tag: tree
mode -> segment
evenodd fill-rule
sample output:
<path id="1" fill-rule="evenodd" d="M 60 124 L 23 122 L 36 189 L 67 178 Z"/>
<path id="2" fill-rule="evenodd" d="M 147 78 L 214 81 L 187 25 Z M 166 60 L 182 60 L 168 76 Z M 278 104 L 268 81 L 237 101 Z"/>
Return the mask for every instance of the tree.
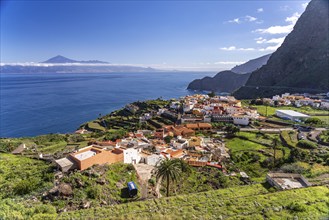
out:
<path id="1" fill-rule="evenodd" d="M 215 97 L 216 95 L 214 91 L 211 92 L 207 94 L 209 97 Z"/>
<path id="2" fill-rule="evenodd" d="M 228 132 L 226 133 L 230 135 L 234 135 L 241 130 L 240 129 L 240 128 L 232 124 L 228 124 L 225 128 L 225 131 Z"/>
<path id="3" fill-rule="evenodd" d="M 166 181 L 166 188 L 167 186 L 166 193 L 167 197 L 169 196 L 170 184 L 170 182 L 176 182 L 181 176 L 182 172 L 189 172 L 189 165 L 187 164 L 183 161 L 179 159 L 174 159 L 172 160 L 166 159 L 164 160 L 163 160 L 157 165 L 155 169 L 155 174 L 158 182 L 159 181 Z"/>
<path id="4" fill-rule="evenodd" d="M 318 118 L 309 118 L 305 120 L 305 124 L 316 125 L 320 125 L 324 123 Z"/>
<path id="5" fill-rule="evenodd" d="M 164 136 L 164 140 L 168 145 L 171 141 L 171 140 L 173 137 L 169 135 L 168 134 L 165 138 Z"/>

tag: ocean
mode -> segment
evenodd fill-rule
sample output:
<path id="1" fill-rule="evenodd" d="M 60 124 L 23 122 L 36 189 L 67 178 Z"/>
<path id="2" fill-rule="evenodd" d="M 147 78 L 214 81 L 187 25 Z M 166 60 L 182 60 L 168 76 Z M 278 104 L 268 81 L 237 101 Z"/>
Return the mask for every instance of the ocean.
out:
<path id="1" fill-rule="evenodd" d="M 24 74 L 0 74 L 0 137 L 16 137 L 33 136 L 51 133 L 68 133 L 73 132 L 82 124 L 87 121 L 97 118 L 100 114 L 104 115 L 123 107 L 128 103 L 162 97 L 164 99 L 176 98 L 194 93 L 195 92 L 186 90 L 188 83 L 197 78 L 201 78 L 205 76 L 212 76 L 216 73 L 206 72 L 155 72 L 151 73 L 70 73 Z"/>

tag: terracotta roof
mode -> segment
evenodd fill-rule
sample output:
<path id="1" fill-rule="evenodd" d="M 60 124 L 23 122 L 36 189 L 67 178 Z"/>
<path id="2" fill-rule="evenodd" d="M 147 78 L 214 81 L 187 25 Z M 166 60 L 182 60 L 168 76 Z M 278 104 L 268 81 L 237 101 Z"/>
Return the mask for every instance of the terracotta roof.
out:
<path id="1" fill-rule="evenodd" d="M 201 128 L 212 128 L 212 125 L 208 123 L 198 123 L 198 127 Z"/>
<path id="2" fill-rule="evenodd" d="M 170 157 L 177 158 L 183 155 L 184 153 L 182 149 L 175 151 L 170 150 L 172 151 L 170 152 L 171 153 L 167 152 L 172 156 Z"/>
<path id="3" fill-rule="evenodd" d="M 186 126 L 185 124 L 186 128 L 191 128 L 189 129 L 198 128 L 198 124 L 186 124 Z"/>

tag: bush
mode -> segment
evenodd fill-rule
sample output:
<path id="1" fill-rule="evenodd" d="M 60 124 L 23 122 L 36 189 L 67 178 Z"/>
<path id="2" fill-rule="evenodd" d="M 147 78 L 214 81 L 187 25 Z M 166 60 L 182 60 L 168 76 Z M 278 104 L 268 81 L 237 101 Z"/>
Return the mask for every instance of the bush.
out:
<path id="1" fill-rule="evenodd" d="M 37 186 L 38 181 L 35 179 L 24 179 L 26 180 L 22 180 L 15 185 L 13 190 L 16 195 L 23 195 L 27 194 L 32 191 L 38 188 L 38 184 Z"/>
<path id="2" fill-rule="evenodd" d="M 317 147 L 318 146 L 314 143 L 310 141 L 304 140 L 300 140 L 299 142 L 298 140 L 297 146 L 301 148 L 312 149 L 316 149 Z"/>
<path id="3" fill-rule="evenodd" d="M 88 198 L 92 199 L 96 199 L 100 198 L 102 191 L 101 187 L 99 186 L 91 186 L 93 187 L 89 187 L 86 192 L 87 192 L 87 194 Z"/>
<path id="4" fill-rule="evenodd" d="M 318 118 L 307 118 L 309 119 L 305 120 L 305 124 L 316 125 L 320 125 L 324 123 Z"/>
<path id="5" fill-rule="evenodd" d="M 295 202 L 290 203 L 287 207 L 288 209 L 294 212 L 301 212 L 306 211 L 305 205 Z"/>
<path id="6" fill-rule="evenodd" d="M 43 205 L 36 206 L 34 212 L 35 214 L 40 213 L 44 213 L 55 214 L 56 212 L 56 208 L 54 206 L 50 205 L 42 204 Z"/>
<path id="7" fill-rule="evenodd" d="M 296 164 L 286 164 L 282 166 L 281 169 L 283 172 L 290 173 L 298 173 L 300 174 L 304 172 L 305 170 L 304 168 Z"/>

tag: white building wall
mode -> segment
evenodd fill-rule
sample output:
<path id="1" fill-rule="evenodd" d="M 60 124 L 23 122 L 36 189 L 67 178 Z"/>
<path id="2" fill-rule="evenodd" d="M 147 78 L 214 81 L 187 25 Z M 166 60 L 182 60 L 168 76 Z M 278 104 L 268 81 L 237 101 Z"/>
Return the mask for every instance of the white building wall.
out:
<path id="1" fill-rule="evenodd" d="M 237 125 L 248 125 L 249 123 L 249 117 L 233 117 L 233 123 Z"/>
<path id="2" fill-rule="evenodd" d="M 136 164 L 140 162 L 141 158 L 139 154 L 137 149 L 132 148 L 128 148 L 123 151 L 124 155 L 124 163 L 126 163 L 131 164 L 136 163 Z"/>
<path id="3" fill-rule="evenodd" d="M 153 154 L 147 157 L 146 158 L 146 159 L 145 163 L 152 166 L 156 166 L 160 161 L 164 159 L 163 156 L 159 155 Z"/>

